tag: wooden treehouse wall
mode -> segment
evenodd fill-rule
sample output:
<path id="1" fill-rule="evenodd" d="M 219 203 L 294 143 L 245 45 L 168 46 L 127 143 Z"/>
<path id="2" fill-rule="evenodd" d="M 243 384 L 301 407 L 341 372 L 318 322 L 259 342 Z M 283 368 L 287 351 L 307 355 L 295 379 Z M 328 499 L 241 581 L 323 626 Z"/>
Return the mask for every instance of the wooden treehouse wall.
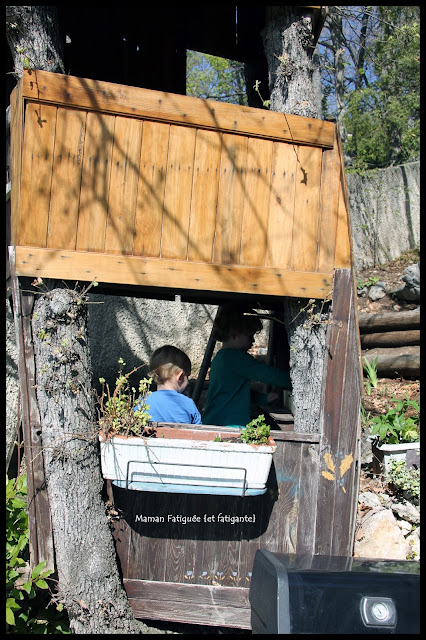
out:
<path id="1" fill-rule="evenodd" d="M 16 247 L 16 274 L 161 287 L 322 298 L 331 293 L 334 268 L 350 268 L 350 238 L 338 140 L 333 123 L 244 107 L 37 71 L 25 73 L 11 103 L 15 108 L 12 171 L 16 193 L 12 214 L 12 242 Z"/>
<path id="2" fill-rule="evenodd" d="M 19 369 L 23 407 L 24 436 L 29 463 L 30 539 L 33 562 L 54 558 L 40 444 L 40 426 L 34 387 L 34 361 L 30 323 L 33 295 L 20 288 L 20 280 L 36 277 L 98 282 L 175 290 L 226 292 L 274 297 L 279 302 L 284 296 L 332 300 L 332 322 L 328 325 L 320 424 L 316 433 L 300 434 L 285 429 L 272 431 L 277 444 L 266 495 L 248 498 L 154 494 L 114 489 L 114 499 L 124 516 L 114 524 L 114 536 L 127 592 L 136 616 L 250 628 L 249 579 L 256 548 L 307 554 L 346 555 L 351 553 L 357 490 L 361 382 L 355 289 L 352 266 L 348 201 L 338 130 L 332 123 L 154 91 L 37 71 L 27 72 L 11 95 L 12 249 L 11 273 L 20 357 Z M 177 523 L 136 523 L 136 516 L 218 514 L 256 516 L 253 523 L 199 526 Z"/>

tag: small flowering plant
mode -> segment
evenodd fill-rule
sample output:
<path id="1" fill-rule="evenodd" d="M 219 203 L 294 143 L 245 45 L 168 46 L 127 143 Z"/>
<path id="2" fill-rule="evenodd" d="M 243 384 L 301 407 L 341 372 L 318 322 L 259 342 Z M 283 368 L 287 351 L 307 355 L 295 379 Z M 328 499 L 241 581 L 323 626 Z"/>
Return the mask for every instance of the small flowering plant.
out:
<path id="1" fill-rule="evenodd" d="M 149 436 L 154 434 L 155 430 L 148 427 L 151 416 L 148 414 L 149 406 L 146 401 L 151 392 L 150 387 L 153 378 L 144 378 L 140 380 L 138 394 L 135 388 L 130 386 L 129 376 L 141 367 L 137 367 L 125 374 L 123 370 L 125 363 L 121 357 L 118 361 L 119 365 L 119 370 L 115 388 L 112 393 L 104 378 L 99 378 L 102 388 L 101 395 L 96 394 L 99 405 L 99 424 L 105 436 L 110 437 L 117 435 L 134 436 Z"/>

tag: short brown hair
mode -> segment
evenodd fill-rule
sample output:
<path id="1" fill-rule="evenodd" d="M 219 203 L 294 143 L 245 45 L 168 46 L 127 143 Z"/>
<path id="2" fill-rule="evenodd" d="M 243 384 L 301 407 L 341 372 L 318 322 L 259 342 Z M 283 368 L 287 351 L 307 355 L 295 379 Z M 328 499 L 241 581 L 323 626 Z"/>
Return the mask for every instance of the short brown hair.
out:
<path id="1" fill-rule="evenodd" d="M 149 364 L 150 374 L 156 383 L 163 384 L 166 380 L 170 379 L 174 372 L 183 371 L 188 377 L 191 372 L 191 362 L 188 356 L 181 350 L 171 345 L 165 345 L 158 348 L 152 353 Z"/>
<path id="2" fill-rule="evenodd" d="M 262 328 L 262 322 L 260 318 L 256 316 L 252 308 L 246 306 L 233 304 L 228 304 L 219 308 L 213 326 L 213 337 L 222 342 L 234 336 L 242 334 L 258 333 Z"/>

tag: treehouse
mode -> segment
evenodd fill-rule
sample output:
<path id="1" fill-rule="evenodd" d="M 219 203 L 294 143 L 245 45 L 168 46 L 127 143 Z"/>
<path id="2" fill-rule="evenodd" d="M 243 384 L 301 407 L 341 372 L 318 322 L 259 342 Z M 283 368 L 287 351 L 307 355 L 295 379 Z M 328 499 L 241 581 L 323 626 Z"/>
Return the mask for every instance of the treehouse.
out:
<path id="1" fill-rule="evenodd" d="M 321 416 L 310 433 L 296 431 L 293 423 L 278 416 L 271 432 L 277 445 L 265 494 L 249 496 L 155 493 L 108 486 L 123 517 L 114 522 L 114 537 L 125 588 L 136 617 L 250 628 L 249 583 L 256 549 L 298 554 L 351 555 L 355 523 L 359 466 L 361 373 L 348 200 L 338 128 L 330 122 L 41 71 L 25 73 L 11 96 L 12 168 L 11 262 L 19 337 L 24 430 L 29 482 L 32 562 L 53 558 L 49 507 L 40 452 L 40 429 L 35 415 L 34 364 L 29 317 L 30 297 L 21 286 L 25 279 L 38 277 L 89 283 L 94 280 L 117 295 L 172 298 L 177 292 L 190 301 L 261 300 L 264 309 L 279 309 L 286 298 L 330 300 L 332 322 L 328 323 L 321 395 Z M 270 340 L 269 350 L 279 359 L 280 340 Z"/>

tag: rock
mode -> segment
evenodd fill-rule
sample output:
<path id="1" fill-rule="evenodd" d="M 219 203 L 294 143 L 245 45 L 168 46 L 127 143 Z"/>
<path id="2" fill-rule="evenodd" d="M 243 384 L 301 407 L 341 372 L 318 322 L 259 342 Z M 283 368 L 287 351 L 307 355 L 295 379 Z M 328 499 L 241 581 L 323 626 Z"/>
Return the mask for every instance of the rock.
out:
<path id="1" fill-rule="evenodd" d="M 356 536 L 354 548 L 354 556 L 365 558 L 398 559 L 405 560 L 407 553 L 407 543 L 401 530 L 397 524 L 396 519 L 391 510 L 383 509 L 372 514 L 368 514 L 362 519 L 360 527 Z"/>
<path id="2" fill-rule="evenodd" d="M 420 560 L 420 526 L 415 531 L 406 537 L 407 551 L 407 555 L 408 559 Z"/>
<path id="3" fill-rule="evenodd" d="M 370 289 L 368 295 L 369 299 L 372 301 L 376 301 L 382 298 L 386 295 L 387 291 L 386 290 L 386 284 L 387 283 L 380 281 L 373 285 Z"/>
<path id="4" fill-rule="evenodd" d="M 371 508 L 382 507 L 379 497 L 375 493 L 366 491 L 368 492 L 363 492 L 359 494 L 358 501 L 359 503 Z"/>
<path id="5" fill-rule="evenodd" d="M 412 525 L 408 522 L 405 520 L 396 520 L 397 524 L 401 530 L 404 536 L 408 536 L 406 535 L 411 532 L 412 528 Z"/>
<path id="6" fill-rule="evenodd" d="M 420 263 L 417 263 L 406 268 L 402 277 L 402 279 L 405 283 L 403 286 L 393 292 L 393 294 L 397 299 L 406 301 L 407 302 L 420 302 Z"/>
<path id="7" fill-rule="evenodd" d="M 420 511 L 418 507 L 409 502 L 405 501 L 406 502 L 401 502 L 392 504 L 392 511 L 398 515 L 398 517 L 414 524 L 420 524 Z"/>

